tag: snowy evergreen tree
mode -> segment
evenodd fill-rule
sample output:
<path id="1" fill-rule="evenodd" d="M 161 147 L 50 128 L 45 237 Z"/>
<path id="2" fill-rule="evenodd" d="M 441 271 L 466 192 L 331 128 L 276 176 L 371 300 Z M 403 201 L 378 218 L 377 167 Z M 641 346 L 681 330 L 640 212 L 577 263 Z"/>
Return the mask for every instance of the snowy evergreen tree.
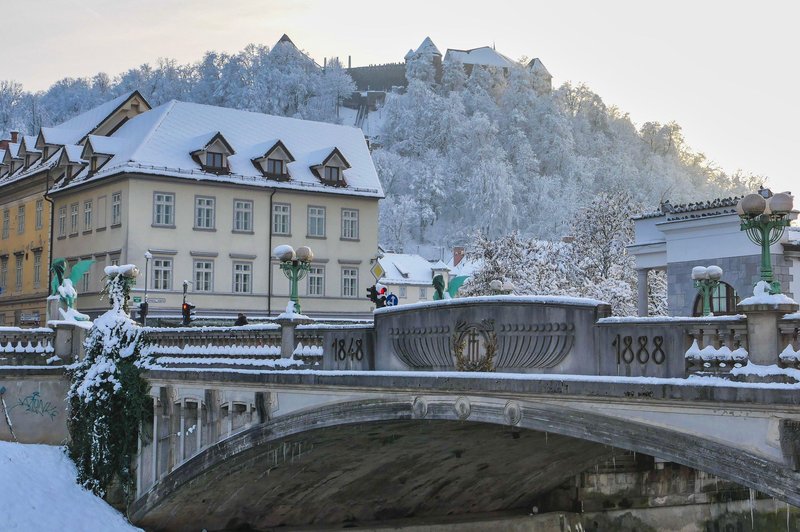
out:
<path id="1" fill-rule="evenodd" d="M 68 426 L 70 434 L 68 453 L 78 468 L 78 482 L 96 494 L 104 497 L 112 485 L 119 485 L 127 497 L 132 497 L 135 481 L 131 468 L 137 449 L 140 426 L 151 410 L 152 402 L 148 394 L 149 386 L 141 375 L 142 359 L 140 352 L 144 343 L 140 328 L 129 318 L 127 305 L 131 286 L 135 281 L 135 266 L 106 267 L 107 281 L 105 290 L 113 307 L 95 320 L 84 345 L 85 357 L 67 369 L 72 383 L 67 397 L 70 407 Z"/>

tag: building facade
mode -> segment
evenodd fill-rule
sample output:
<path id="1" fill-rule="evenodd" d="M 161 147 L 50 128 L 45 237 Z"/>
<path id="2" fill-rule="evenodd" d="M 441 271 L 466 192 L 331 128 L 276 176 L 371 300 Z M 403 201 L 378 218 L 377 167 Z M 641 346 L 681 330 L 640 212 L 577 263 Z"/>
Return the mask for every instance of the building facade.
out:
<path id="1" fill-rule="evenodd" d="M 51 228 L 52 202 L 46 193 L 59 171 L 64 172 L 66 168 L 76 169 L 74 161 L 79 143 L 89 134 L 106 135 L 134 116 L 149 109 L 149 104 L 135 91 L 121 96 L 53 128 L 44 127 L 34 136 L 23 136 L 13 133 L 10 139 L 0 142 L 0 211 L 2 227 L 0 235 L 0 325 L 15 326 L 36 326 L 44 324 L 46 299 L 49 293 L 49 269 L 51 261 Z"/>
<path id="2" fill-rule="evenodd" d="M 754 285 L 760 280 L 761 248 L 752 243 L 740 228 L 740 219 L 735 209 L 739 198 L 726 198 L 713 201 L 674 206 L 667 203 L 657 212 L 643 214 L 634 219 L 635 229 L 635 241 L 628 249 L 635 259 L 638 275 L 639 315 L 647 315 L 647 277 L 650 270 L 666 270 L 669 314 L 676 316 L 702 316 L 702 305 L 691 277 L 692 267 L 716 265 L 723 269 L 722 281 L 712 296 L 712 310 L 716 315 L 737 314 L 736 303 L 752 294 Z M 796 299 L 800 296 L 800 229 L 793 227 L 784 232 L 783 237 L 770 248 L 774 277 L 781 282 L 783 293 Z"/>
<path id="3" fill-rule="evenodd" d="M 188 300 L 197 307 L 197 315 L 228 317 L 242 312 L 252 317 L 280 314 L 287 306 L 290 285 L 270 251 L 280 244 L 311 247 L 315 255 L 307 275 L 299 285 L 304 313 L 315 316 L 362 317 L 370 315 L 372 305 L 365 297 L 365 288 L 371 284 L 370 263 L 377 251 L 378 200 L 384 196 L 362 132 L 354 128 L 182 102 L 173 101 L 131 119 L 108 137 L 89 135 L 80 150 L 81 167 L 75 173 L 61 172 L 51 192 L 54 203 L 54 257 L 66 257 L 71 264 L 85 258 L 97 261 L 79 286 L 78 309 L 91 315 L 104 311 L 106 304 L 98 299 L 105 265 L 134 262 L 143 271 L 133 292 L 134 308 L 147 297 L 150 317 L 179 315 L 185 284 Z"/>

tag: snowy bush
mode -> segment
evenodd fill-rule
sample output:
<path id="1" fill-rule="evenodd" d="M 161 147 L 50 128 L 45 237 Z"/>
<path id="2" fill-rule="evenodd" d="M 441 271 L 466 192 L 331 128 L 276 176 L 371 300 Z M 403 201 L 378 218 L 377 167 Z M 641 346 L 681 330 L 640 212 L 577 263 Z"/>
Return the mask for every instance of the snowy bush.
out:
<path id="1" fill-rule="evenodd" d="M 152 403 L 148 395 L 149 386 L 141 375 L 143 361 L 139 354 L 143 344 L 140 327 L 128 316 L 127 305 L 129 293 L 137 272 L 134 266 L 106 267 L 106 289 L 112 308 L 96 319 L 84 344 L 85 357 L 68 368 L 71 384 L 67 399 L 70 405 L 68 424 L 71 439 L 67 451 L 78 468 L 78 481 L 97 495 L 105 496 L 110 486 L 118 482 L 126 496 L 131 496 L 134 480 L 130 465 L 136 453 L 140 426 L 151 410 Z"/>

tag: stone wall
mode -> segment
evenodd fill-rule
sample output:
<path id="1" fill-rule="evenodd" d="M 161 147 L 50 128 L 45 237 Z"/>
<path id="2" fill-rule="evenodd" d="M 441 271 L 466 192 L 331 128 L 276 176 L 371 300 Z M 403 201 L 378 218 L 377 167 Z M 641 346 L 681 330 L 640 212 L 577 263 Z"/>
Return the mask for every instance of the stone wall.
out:
<path id="1" fill-rule="evenodd" d="M 3 369 L 0 373 L 0 427 L 0 440 L 55 445 L 61 445 L 67 441 L 68 433 L 66 425 L 67 417 L 67 404 L 65 399 L 70 385 L 61 367 L 47 368 L 20 367 Z"/>
<path id="2" fill-rule="evenodd" d="M 692 316 L 694 303 L 697 296 L 697 291 L 694 287 L 691 277 L 692 268 L 699 265 L 708 267 L 712 262 L 700 264 L 696 261 L 671 263 L 667 266 L 668 300 L 669 313 L 673 316 Z M 739 298 L 743 299 L 752 295 L 753 286 L 760 280 L 760 255 L 748 255 L 750 256 L 729 257 L 716 259 L 713 263 L 723 269 L 722 281 L 732 286 Z M 790 297 L 796 297 L 790 291 L 792 278 L 791 270 L 792 262 L 781 255 L 772 254 L 772 261 L 775 278 L 781 282 L 783 292 Z"/>

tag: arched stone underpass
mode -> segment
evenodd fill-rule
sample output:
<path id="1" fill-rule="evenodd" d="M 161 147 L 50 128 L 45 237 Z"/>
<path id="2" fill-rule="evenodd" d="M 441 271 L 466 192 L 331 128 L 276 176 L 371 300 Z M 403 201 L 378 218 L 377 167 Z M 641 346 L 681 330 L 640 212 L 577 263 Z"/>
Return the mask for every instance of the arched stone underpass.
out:
<path id="1" fill-rule="evenodd" d="M 754 488 L 794 504 L 800 503 L 800 476 L 769 461 L 711 442 L 603 416 L 519 400 L 519 412 L 477 404 L 464 410 L 444 403 L 419 404 L 409 401 L 371 400 L 336 404 L 281 417 L 220 442 L 179 466 L 130 506 L 131 521 L 152 530 L 220 530 L 247 527 L 256 529 L 285 525 L 333 524 L 525 509 L 538 496 L 613 454 L 612 446 L 665 458 Z"/>

